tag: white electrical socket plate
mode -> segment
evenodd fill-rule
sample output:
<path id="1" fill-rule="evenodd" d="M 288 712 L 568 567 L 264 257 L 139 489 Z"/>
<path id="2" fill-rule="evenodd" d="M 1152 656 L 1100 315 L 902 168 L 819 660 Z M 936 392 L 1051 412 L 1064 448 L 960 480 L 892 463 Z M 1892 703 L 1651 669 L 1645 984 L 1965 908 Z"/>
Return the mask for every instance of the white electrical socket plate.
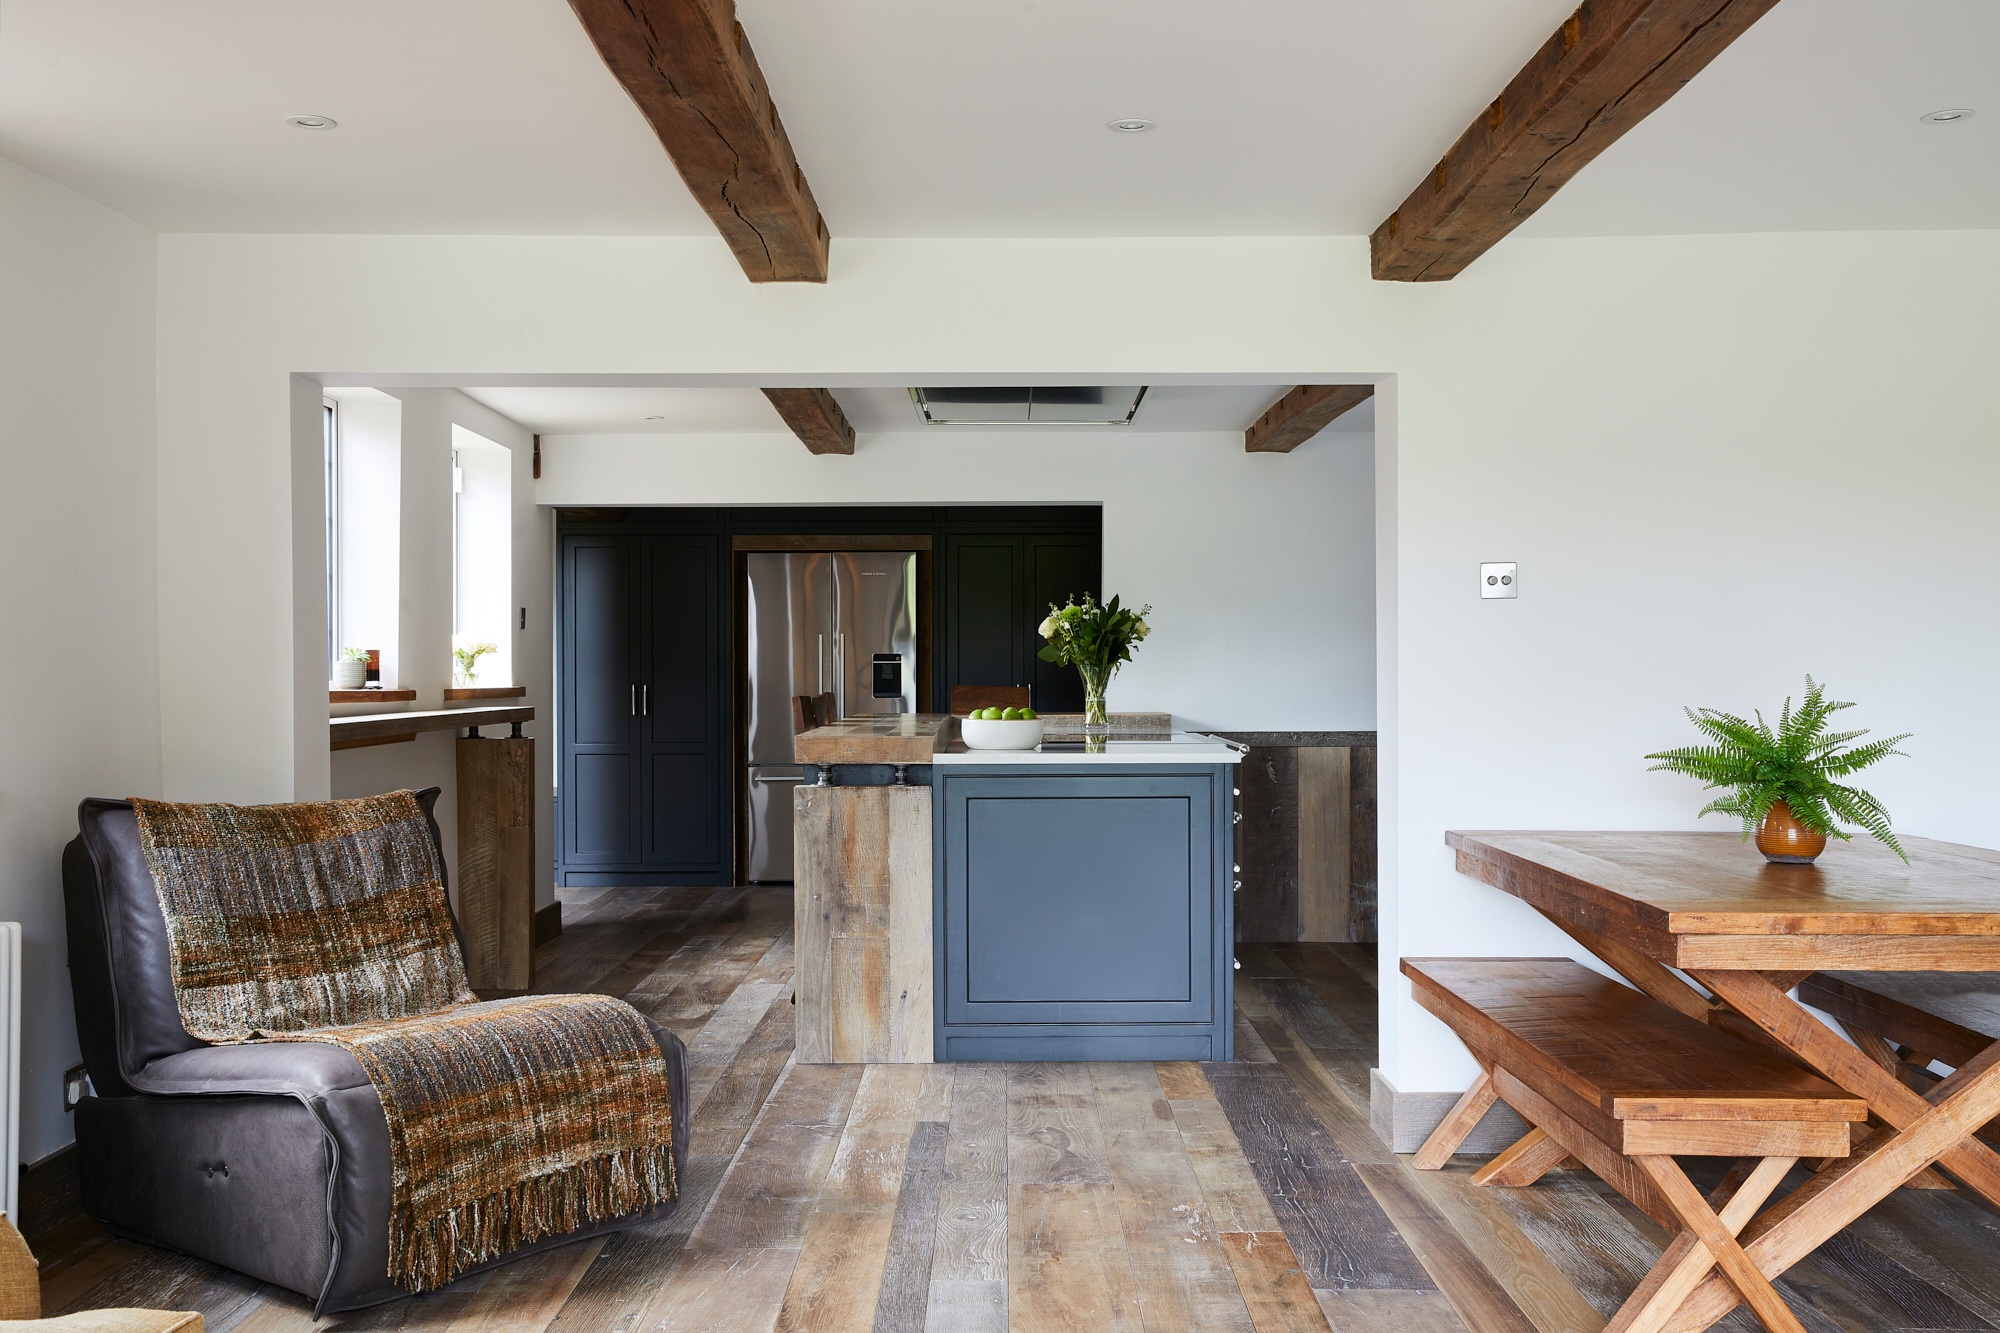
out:
<path id="1" fill-rule="evenodd" d="M 1516 562 L 1492 562 L 1480 564 L 1480 595 L 1482 599 L 1505 598 L 1516 598 L 1518 594 L 1518 581 L 1517 566 Z"/>

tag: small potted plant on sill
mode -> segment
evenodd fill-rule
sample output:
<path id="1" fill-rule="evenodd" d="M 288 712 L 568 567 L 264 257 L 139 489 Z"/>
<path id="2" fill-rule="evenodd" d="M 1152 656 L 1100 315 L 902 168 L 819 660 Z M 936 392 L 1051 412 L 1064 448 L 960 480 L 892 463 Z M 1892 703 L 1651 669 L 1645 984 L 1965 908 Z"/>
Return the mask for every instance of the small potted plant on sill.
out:
<path id="1" fill-rule="evenodd" d="M 1656 762 L 1649 771 L 1665 770 L 1701 779 L 1707 788 L 1729 790 L 1701 810 L 1740 817 L 1745 842 L 1755 833 L 1758 848 L 1770 862 L 1810 865 L 1824 849 L 1828 837 L 1849 840 L 1840 823 L 1857 826 L 1909 861 L 1890 828 L 1888 811 L 1869 792 L 1837 782 L 1891 755 L 1903 755 L 1896 747 L 1910 732 L 1849 749 L 1841 748 L 1867 731 L 1829 732 L 1831 714 L 1854 705 L 1825 700 L 1823 687 L 1808 676 L 1804 701 L 1795 712 L 1788 696 L 1775 729 L 1757 711 L 1755 722 L 1715 709 L 1686 709 L 1690 721 L 1714 743 L 1648 754 Z"/>
<path id="2" fill-rule="evenodd" d="M 1117 596 L 1101 607 L 1088 592 L 1060 607 L 1052 603 L 1049 616 L 1038 626 L 1038 634 L 1049 642 L 1037 653 L 1040 660 L 1077 667 L 1085 689 L 1085 730 L 1108 730 L 1108 714 L 1105 695 L 1111 677 L 1121 664 L 1131 659 L 1133 649 L 1151 632 L 1144 618 L 1153 610 L 1148 604 L 1135 611 L 1122 607 Z"/>
<path id="3" fill-rule="evenodd" d="M 331 688 L 338 690 L 357 690 L 365 687 L 369 662 L 369 651 L 365 649 L 343 648 L 339 659 L 332 665 Z"/>
<path id="4" fill-rule="evenodd" d="M 476 683 L 476 665 L 480 657 L 497 651 L 496 646 L 488 641 L 474 641 L 461 636 L 456 642 L 452 651 L 457 663 L 458 685 L 469 687 Z"/>

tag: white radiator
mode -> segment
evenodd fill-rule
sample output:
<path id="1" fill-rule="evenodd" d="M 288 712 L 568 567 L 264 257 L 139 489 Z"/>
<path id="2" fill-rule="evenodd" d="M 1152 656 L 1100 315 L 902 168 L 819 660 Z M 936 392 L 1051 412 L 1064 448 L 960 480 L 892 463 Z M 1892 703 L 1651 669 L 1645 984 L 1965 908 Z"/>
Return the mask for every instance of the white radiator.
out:
<path id="1" fill-rule="evenodd" d="M 10 1219 L 18 1219 L 19 1165 L 22 926 L 17 922 L 0 923 L 0 1210 Z"/>

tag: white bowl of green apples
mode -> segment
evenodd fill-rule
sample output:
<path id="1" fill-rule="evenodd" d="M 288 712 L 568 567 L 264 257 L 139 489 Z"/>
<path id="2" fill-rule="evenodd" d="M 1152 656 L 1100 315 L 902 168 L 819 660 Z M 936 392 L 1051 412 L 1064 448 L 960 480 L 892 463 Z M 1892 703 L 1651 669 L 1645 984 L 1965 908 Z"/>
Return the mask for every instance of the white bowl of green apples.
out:
<path id="1" fill-rule="evenodd" d="M 1008 708 L 990 707 L 976 710 L 961 720 L 961 737 L 968 748 L 983 750 L 1032 750 L 1042 742 L 1043 724 L 1033 708 Z"/>

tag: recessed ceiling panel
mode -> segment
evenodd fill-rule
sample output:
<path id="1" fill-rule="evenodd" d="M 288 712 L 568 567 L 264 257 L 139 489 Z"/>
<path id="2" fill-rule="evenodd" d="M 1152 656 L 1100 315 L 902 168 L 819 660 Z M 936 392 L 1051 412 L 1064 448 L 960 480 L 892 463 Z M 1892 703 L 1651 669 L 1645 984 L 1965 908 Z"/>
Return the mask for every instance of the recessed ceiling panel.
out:
<path id="1" fill-rule="evenodd" d="M 1123 426 L 1131 424 L 1147 390 L 1142 386 L 1043 386 L 1029 387 L 911 388 L 910 394 L 924 423 L 931 426 L 1003 426 L 1014 425 Z"/>

